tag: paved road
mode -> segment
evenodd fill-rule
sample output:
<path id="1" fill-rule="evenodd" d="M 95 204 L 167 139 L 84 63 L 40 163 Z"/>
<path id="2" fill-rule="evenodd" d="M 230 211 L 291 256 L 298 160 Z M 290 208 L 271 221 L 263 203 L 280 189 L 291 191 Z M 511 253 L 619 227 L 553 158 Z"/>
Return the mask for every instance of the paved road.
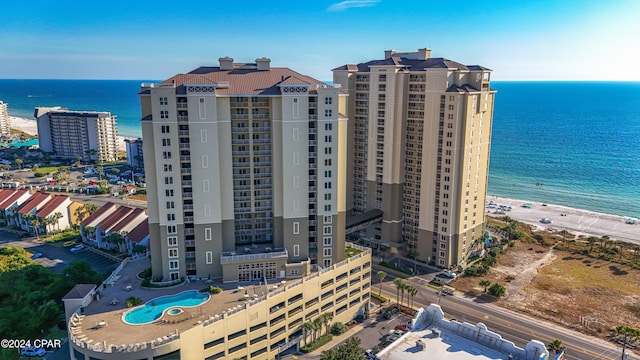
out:
<path id="1" fill-rule="evenodd" d="M 579 333 L 548 322 L 505 309 L 490 303 L 474 299 L 455 296 L 443 296 L 439 298 L 436 292 L 426 286 L 427 280 L 416 277 L 403 280 L 418 287 L 421 291 L 414 299 L 416 306 L 426 306 L 430 304 L 439 302 L 445 312 L 449 317 L 474 324 L 480 322 L 484 323 L 491 330 L 499 333 L 506 339 L 512 341 L 521 348 L 532 339 L 540 340 L 546 344 L 555 339 L 560 339 L 567 349 L 566 359 L 571 360 L 577 359 L 584 360 L 617 359 L 621 354 L 621 348 L 602 340 Z M 384 281 L 382 288 L 386 296 L 395 302 L 396 294 L 395 285 L 390 281 Z M 630 355 L 628 359 L 639 359 L 634 355 Z"/>
<path id="2" fill-rule="evenodd" d="M 63 247 L 61 243 L 45 243 L 33 237 L 20 239 L 12 232 L 5 230 L 0 230 L 0 246 L 4 246 L 9 245 L 21 247 L 32 253 L 43 253 L 42 257 L 36 260 L 37 263 L 46 267 L 57 273 L 61 273 L 64 268 L 74 260 L 83 259 L 87 260 L 93 269 L 102 274 L 118 264 L 117 263 L 100 255 L 90 251 L 85 250 L 77 253 L 73 253 L 67 248 Z"/>

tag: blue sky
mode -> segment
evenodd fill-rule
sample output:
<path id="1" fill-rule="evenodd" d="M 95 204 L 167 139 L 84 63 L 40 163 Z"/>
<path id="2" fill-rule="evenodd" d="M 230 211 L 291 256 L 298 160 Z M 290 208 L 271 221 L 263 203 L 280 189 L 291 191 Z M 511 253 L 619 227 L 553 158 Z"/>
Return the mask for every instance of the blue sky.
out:
<path id="1" fill-rule="evenodd" d="M 478 64 L 494 69 L 493 80 L 640 80 L 639 64 L 640 0 L 505 0 L 457 2 L 423 0 L 271 1 L 198 1 L 85 1 L 33 1 L 3 2 L 0 10 L 0 78 L 109 79 L 164 79 L 177 73 L 183 73 L 201 65 L 217 65 L 219 56 L 231 56 L 239 62 L 249 62 L 264 55 L 272 59 L 272 66 L 285 66 L 322 80 L 332 80 L 331 69 L 340 65 L 382 58 L 384 50 L 412 51 L 429 46 L 434 57 L 442 57 L 468 64 Z"/>

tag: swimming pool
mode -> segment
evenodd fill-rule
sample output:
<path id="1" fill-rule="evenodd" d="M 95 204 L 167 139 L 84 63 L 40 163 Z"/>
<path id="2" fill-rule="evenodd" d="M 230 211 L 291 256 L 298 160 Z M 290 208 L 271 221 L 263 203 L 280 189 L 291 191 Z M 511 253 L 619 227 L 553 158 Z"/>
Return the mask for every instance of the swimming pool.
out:
<path id="1" fill-rule="evenodd" d="M 194 307 L 203 304 L 209 300 L 210 296 L 209 294 L 198 293 L 198 291 L 187 291 L 175 295 L 160 297 L 156 298 L 141 306 L 133 309 L 125 313 L 122 318 L 125 323 L 133 325 L 142 325 L 150 323 L 160 318 L 166 309 L 180 307 Z"/>

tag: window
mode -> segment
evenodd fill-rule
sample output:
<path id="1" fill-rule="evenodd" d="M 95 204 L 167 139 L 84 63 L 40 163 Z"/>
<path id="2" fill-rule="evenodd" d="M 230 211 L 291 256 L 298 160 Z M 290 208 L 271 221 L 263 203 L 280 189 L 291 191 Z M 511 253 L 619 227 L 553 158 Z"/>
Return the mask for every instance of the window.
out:
<path id="1" fill-rule="evenodd" d="M 177 246 L 178 244 L 177 237 L 173 236 L 169 237 L 167 237 L 168 246 Z"/>
<path id="2" fill-rule="evenodd" d="M 162 141 L 162 146 L 167 147 L 165 146 L 170 146 L 170 139 L 163 138 Z"/>
<path id="3" fill-rule="evenodd" d="M 163 154 L 163 159 L 167 160 L 171 159 L 171 152 L 169 151 L 164 151 Z"/>
<path id="4" fill-rule="evenodd" d="M 167 125 L 162 125 L 161 127 L 161 131 L 163 134 L 171 132 L 169 130 L 170 127 Z"/>
<path id="5" fill-rule="evenodd" d="M 292 115 L 293 119 L 298 119 L 299 117 L 299 107 L 298 98 L 293 97 Z"/>
<path id="6" fill-rule="evenodd" d="M 327 170 L 324 172 L 324 176 L 328 178 L 331 178 L 332 176 L 332 172 L 331 170 Z"/>
<path id="7" fill-rule="evenodd" d="M 206 119 L 206 115 L 205 100 L 204 98 L 199 98 L 199 118 L 202 119 Z"/>
<path id="8" fill-rule="evenodd" d="M 330 109 L 326 109 L 325 112 L 325 117 L 332 117 L 332 110 Z"/>
<path id="9" fill-rule="evenodd" d="M 325 182 L 324 185 L 325 189 L 331 189 L 332 187 L 332 183 L 330 182 Z"/>
<path id="10" fill-rule="evenodd" d="M 330 155 L 328 154 L 332 154 L 332 148 L 330 147 L 325 147 L 324 150 L 325 154 Z"/>
<path id="11" fill-rule="evenodd" d="M 169 269 L 171 270 L 175 270 L 179 269 L 179 261 L 173 260 L 171 261 L 169 261 Z"/>
<path id="12" fill-rule="evenodd" d="M 168 257 L 171 258 L 177 258 L 178 256 L 178 249 L 173 248 L 169 248 L 171 249 L 168 249 Z"/>
<path id="13" fill-rule="evenodd" d="M 380 85 L 379 86 L 379 90 L 377 91 L 381 92 L 385 92 L 386 90 L 386 85 L 382 84 Z"/>
<path id="14" fill-rule="evenodd" d="M 168 105 L 168 98 L 166 97 L 161 97 L 159 98 L 160 104 L 161 105 Z"/>
<path id="15" fill-rule="evenodd" d="M 174 195 L 174 190 L 172 189 L 168 189 L 164 191 L 166 192 L 165 193 L 167 197 L 173 197 Z"/>
<path id="16" fill-rule="evenodd" d="M 205 204 L 204 207 L 204 216 L 206 217 L 210 217 L 211 215 L 211 205 L 209 204 Z"/>
<path id="17" fill-rule="evenodd" d="M 175 206 L 173 201 L 167 201 L 166 204 L 166 208 L 169 209 L 173 209 Z"/>
<path id="18" fill-rule="evenodd" d="M 331 166 L 332 164 L 332 160 L 330 159 L 326 159 L 324 160 L 325 166 Z"/>
<path id="19" fill-rule="evenodd" d="M 300 223 L 298 222 L 293 222 L 293 234 L 299 234 L 300 232 L 299 227 Z"/>
<path id="20" fill-rule="evenodd" d="M 299 252 L 300 246 L 298 245 L 294 245 L 293 249 L 294 255 L 295 257 L 300 256 L 300 250 Z"/>
<path id="21" fill-rule="evenodd" d="M 332 246 L 332 237 L 323 237 L 323 245 L 326 246 Z"/>
<path id="22" fill-rule="evenodd" d="M 299 275 L 299 270 L 297 269 L 292 269 L 290 275 L 294 276 Z"/>
<path id="23" fill-rule="evenodd" d="M 323 223 L 326 224 L 331 224 L 332 222 L 332 216 L 324 216 L 323 219 Z"/>
<path id="24" fill-rule="evenodd" d="M 324 211 L 326 212 L 330 212 L 332 208 L 330 204 L 326 204 L 325 206 L 324 204 Z"/>
<path id="25" fill-rule="evenodd" d="M 212 240 L 212 228 L 205 228 L 204 231 L 204 237 L 206 241 L 208 241 Z"/>
<path id="26" fill-rule="evenodd" d="M 294 200 L 293 203 L 293 211 L 299 211 L 299 200 Z"/>
<path id="27" fill-rule="evenodd" d="M 323 229 L 323 235 L 332 235 L 332 226 L 324 226 Z"/>
<path id="28" fill-rule="evenodd" d="M 213 262 L 213 256 L 212 251 L 207 251 L 205 254 L 206 265 L 207 264 L 212 264 Z"/>
<path id="29" fill-rule="evenodd" d="M 173 225 L 168 225 L 167 228 L 167 234 L 176 234 L 177 232 L 177 226 Z"/>
<path id="30" fill-rule="evenodd" d="M 332 98 L 330 97 L 325 97 L 325 104 L 327 105 L 331 105 L 332 103 Z"/>
<path id="31" fill-rule="evenodd" d="M 165 110 L 161 110 L 163 111 L 160 111 L 160 118 L 163 119 L 168 119 L 169 117 L 169 112 Z"/>
<path id="32" fill-rule="evenodd" d="M 200 131 L 201 139 L 201 143 L 206 143 L 207 141 L 207 130 L 205 129 L 201 129 Z"/>
<path id="33" fill-rule="evenodd" d="M 329 143 L 332 142 L 332 137 L 331 135 L 327 135 L 326 137 L 325 135 L 325 142 Z"/>
<path id="34" fill-rule="evenodd" d="M 209 180 L 203 180 L 203 192 L 208 192 L 210 191 Z"/>
<path id="35" fill-rule="evenodd" d="M 172 171 L 172 165 L 170 164 L 164 164 L 164 170 L 165 172 L 169 172 Z"/>
<path id="36" fill-rule="evenodd" d="M 175 215 L 174 213 L 170 213 L 168 214 L 167 215 L 167 220 L 170 221 L 175 221 Z"/>
<path id="37" fill-rule="evenodd" d="M 323 251 L 323 256 L 326 257 L 331 257 L 332 255 L 332 248 L 324 248 Z"/>
<path id="38" fill-rule="evenodd" d="M 166 177 L 165 178 L 165 184 L 168 185 L 173 184 L 173 178 L 170 176 Z"/>
<path id="39" fill-rule="evenodd" d="M 325 130 L 330 131 L 332 130 L 332 125 L 331 123 L 327 123 L 326 125 L 325 123 Z"/>
<path id="40" fill-rule="evenodd" d="M 299 165 L 299 152 L 293 152 L 293 164 L 295 165 Z"/>
<path id="41" fill-rule="evenodd" d="M 202 167 L 204 168 L 208 168 L 208 155 L 202 155 Z"/>
<path id="42" fill-rule="evenodd" d="M 325 193 L 324 196 L 324 200 L 329 201 L 331 200 L 331 193 Z"/>
<path id="43" fill-rule="evenodd" d="M 323 261 L 324 267 L 326 267 L 327 268 L 332 266 L 332 259 L 324 259 Z"/>

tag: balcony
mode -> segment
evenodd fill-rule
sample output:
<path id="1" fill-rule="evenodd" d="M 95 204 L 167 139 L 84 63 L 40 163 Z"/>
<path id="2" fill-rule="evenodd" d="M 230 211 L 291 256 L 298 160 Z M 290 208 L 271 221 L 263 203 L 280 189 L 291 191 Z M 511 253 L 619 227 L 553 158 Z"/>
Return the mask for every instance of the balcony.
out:
<path id="1" fill-rule="evenodd" d="M 185 229 L 184 230 L 184 234 L 187 235 L 195 235 L 195 230 L 191 228 L 187 228 Z"/>
<path id="2" fill-rule="evenodd" d="M 253 139 L 253 143 L 256 144 L 267 144 L 271 142 L 271 139 L 269 138 L 265 138 L 261 139 Z"/>
<path id="3" fill-rule="evenodd" d="M 245 119 L 249 119 L 249 115 L 247 114 L 231 114 L 231 119 L 234 120 Z"/>
<path id="4" fill-rule="evenodd" d="M 184 204 L 183 207 L 184 210 L 193 210 L 194 208 L 193 204 Z"/>
<path id="5" fill-rule="evenodd" d="M 192 223 L 194 221 L 194 217 L 192 216 L 184 216 L 184 222 L 187 222 Z"/>
<path id="6" fill-rule="evenodd" d="M 252 118 L 255 119 L 269 119 L 270 115 L 271 114 L 267 113 L 265 114 L 252 114 Z"/>
<path id="7" fill-rule="evenodd" d="M 188 143 L 180 143 L 179 146 L 180 149 L 188 149 L 190 148 L 190 144 Z"/>
<path id="8" fill-rule="evenodd" d="M 192 199 L 192 194 L 194 193 L 190 192 L 183 192 L 182 194 L 182 198 L 185 199 Z"/>
<path id="9" fill-rule="evenodd" d="M 176 103 L 176 108 L 179 109 L 186 109 L 188 108 L 188 104 L 185 102 L 180 102 Z"/>
<path id="10" fill-rule="evenodd" d="M 253 127 L 253 132 L 270 132 L 270 127 L 268 126 L 261 126 L 257 127 Z"/>
<path id="11" fill-rule="evenodd" d="M 244 262 L 252 262 L 280 258 L 288 258 L 288 253 L 286 249 L 282 248 L 277 248 L 272 252 L 268 252 L 255 254 L 237 255 L 235 251 L 225 252 L 221 255 L 221 263 L 223 264 L 227 263 Z"/>
<path id="12" fill-rule="evenodd" d="M 241 127 L 233 126 L 235 127 L 231 127 L 231 131 L 234 132 L 249 132 L 249 128 L 247 127 Z"/>
<path id="13" fill-rule="evenodd" d="M 180 170 L 181 174 L 190 174 L 191 172 L 191 168 L 181 168 Z"/>
<path id="14" fill-rule="evenodd" d="M 248 102 L 239 102 L 231 101 L 230 104 L 231 107 L 246 107 L 248 106 Z"/>
<path id="15" fill-rule="evenodd" d="M 184 242 L 185 246 L 195 246 L 195 240 L 185 240 Z"/>
<path id="16" fill-rule="evenodd" d="M 180 161 L 190 161 L 190 156 L 180 156 Z"/>
<path id="17" fill-rule="evenodd" d="M 269 102 L 267 101 L 254 101 L 256 102 L 252 102 L 252 107 L 269 107 Z"/>
<path id="18" fill-rule="evenodd" d="M 178 121 L 188 121 L 189 117 L 184 115 L 178 115 L 177 118 Z"/>

